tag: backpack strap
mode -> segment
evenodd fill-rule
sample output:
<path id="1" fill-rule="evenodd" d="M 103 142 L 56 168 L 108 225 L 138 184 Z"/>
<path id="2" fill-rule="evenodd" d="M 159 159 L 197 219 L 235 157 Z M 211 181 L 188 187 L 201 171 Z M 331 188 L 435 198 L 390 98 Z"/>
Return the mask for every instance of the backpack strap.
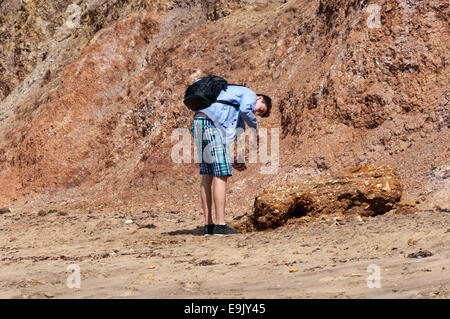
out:
<path id="1" fill-rule="evenodd" d="M 230 102 L 222 100 L 216 100 L 215 102 L 224 104 L 232 106 L 239 109 L 240 105 L 240 104 Z M 227 84 L 227 86 L 242 86 L 244 85 L 236 84 Z"/>
<path id="2" fill-rule="evenodd" d="M 223 100 L 216 100 L 215 103 L 219 103 L 228 105 L 232 106 L 236 108 L 239 108 L 240 106 L 240 104 L 230 102 Z"/>

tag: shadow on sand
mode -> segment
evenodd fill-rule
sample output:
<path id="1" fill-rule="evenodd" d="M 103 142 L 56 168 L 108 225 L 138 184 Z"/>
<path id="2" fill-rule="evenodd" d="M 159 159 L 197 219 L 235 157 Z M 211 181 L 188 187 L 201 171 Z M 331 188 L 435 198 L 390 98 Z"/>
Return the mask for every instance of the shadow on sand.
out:
<path id="1" fill-rule="evenodd" d="M 173 235 L 171 236 L 180 235 L 190 235 L 203 236 L 204 234 L 203 230 L 203 226 L 198 226 L 194 229 L 185 229 L 168 232 L 163 233 L 161 234 L 168 235 Z"/>

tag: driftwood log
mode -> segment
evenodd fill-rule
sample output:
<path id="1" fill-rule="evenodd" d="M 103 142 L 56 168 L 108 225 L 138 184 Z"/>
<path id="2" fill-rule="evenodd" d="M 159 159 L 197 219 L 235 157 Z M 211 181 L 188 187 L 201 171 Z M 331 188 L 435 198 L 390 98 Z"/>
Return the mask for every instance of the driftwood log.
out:
<path id="1" fill-rule="evenodd" d="M 233 226 L 244 232 L 278 227 L 285 224 L 288 220 L 305 216 L 314 217 L 326 215 L 346 215 L 353 214 L 365 217 L 383 214 L 395 208 L 402 195 L 402 185 L 399 176 L 391 166 L 387 165 L 369 165 L 371 166 L 347 168 L 337 174 L 331 175 L 322 175 L 315 178 L 271 186 L 256 196 L 253 207 L 249 213 L 238 218 L 233 222 Z"/>

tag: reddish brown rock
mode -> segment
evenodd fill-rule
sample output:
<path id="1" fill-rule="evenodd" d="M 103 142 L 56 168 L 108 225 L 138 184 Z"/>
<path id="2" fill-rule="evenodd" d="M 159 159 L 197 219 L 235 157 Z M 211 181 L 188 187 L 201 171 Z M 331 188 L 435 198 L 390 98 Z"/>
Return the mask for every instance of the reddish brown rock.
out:
<path id="1" fill-rule="evenodd" d="M 311 179 L 273 186 L 265 190 L 256 197 L 253 208 L 250 214 L 240 219 L 234 226 L 244 231 L 275 228 L 284 224 L 291 218 L 306 216 L 317 217 L 324 215 L 340 215 L 357 214 L 361 216 L 376 216 L 392 210 L 401 197 L 402 193 L 402 186 L 399 176 L 391 166 L 385 165 L 369 165 L 371 166 L 348 168 L 335 175 L 328 174 Z"/>
<path id="2" fill-rule="evenodd" d="M 11 208 L 7 207 L 2 207 L 4 208 L 0 208 L 0 215 L 2 214 L 9 213 L 11 212 Z"/>

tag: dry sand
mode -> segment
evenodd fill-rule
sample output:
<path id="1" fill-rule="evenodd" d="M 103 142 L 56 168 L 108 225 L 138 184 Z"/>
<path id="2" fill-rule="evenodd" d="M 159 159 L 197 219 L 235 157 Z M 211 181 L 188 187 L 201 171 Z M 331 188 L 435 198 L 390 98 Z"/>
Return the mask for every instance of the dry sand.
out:
<path id="1" fill-rule="evenodd" d="M 0 298 L 284 298 L 450 298 L 450 216 L 448 212 L 424 211 L 402 215 L 390 214 L 358 220 L 352 219 L 337 221 L 323 219 L 303 224 L 294 222 L 274 230 L 221 237 L 214 236 L 202 237 L 202 215 L 198 212 L 167 211 L 157 214 L 150 210 L 106 209 L 88 212 L 84 209 L 71 209 L 66 206 L 56 210 L 26 211 L 16 208 L 0 215 L 1 270 L 0 277 Z M 68 288 L 67 280 L 71 274 L 66 270 L 73 264 L 78 266 L 81 274 L 80 288 Z M 379 266 L 381 288 L 369 288 L 373 274 L 369 265 Z M 409 255 L 421 251 L 430 251 L 433 256 L 409 259 Z"/>

